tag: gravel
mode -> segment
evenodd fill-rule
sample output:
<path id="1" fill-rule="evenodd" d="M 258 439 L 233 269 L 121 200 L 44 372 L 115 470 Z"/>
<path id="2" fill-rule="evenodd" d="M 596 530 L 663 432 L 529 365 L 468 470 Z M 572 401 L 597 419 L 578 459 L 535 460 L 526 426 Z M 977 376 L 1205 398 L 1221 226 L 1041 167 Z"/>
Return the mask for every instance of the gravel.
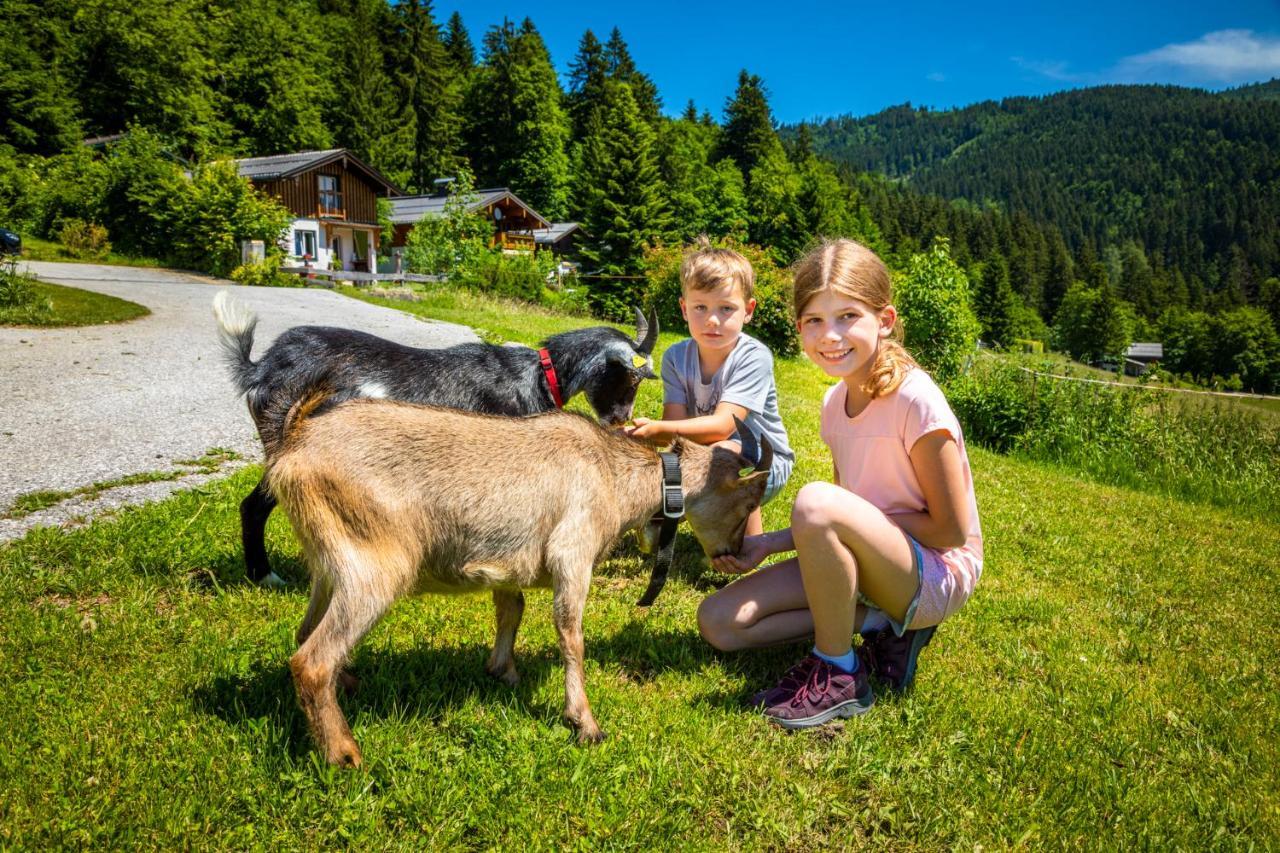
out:
<path id="1" fill-rule="evenodd" d="M 41 279 L 123 298 L 146 306 L 153 314 L 127 323 L 64 329 L 0 328 L 0 503 L 1 517 L 19 495 L 46 490 L 68 491 L 131 474 L 182 469 L 178 460 L 198 458 L 214 446 L 235 450 L 244 460 L 226 464 L 215 474 L 192 474 L 177 480 L 110 489 L 93 500 L 74 499 L 17 519 L 0 518 L 0 541 L 18 538 L 37 524 L 75 525 L 124 505 L 160 499 L 179 489 L 189 488 L 261 458 L 261 447 L 246 409 L 232 385 L 217 339 L 211 305 L 214 295 L 224 287 L 259 316 L 254 353 L 258 357 L 283 330 L 302 323 L 354 328 L 418 347 L 442 347 L 478 339 L 467 327 L 430 321 L 319 289 L 251 288 L 171 270 L 92 265 L 29 262 L 25 269 Z"/>

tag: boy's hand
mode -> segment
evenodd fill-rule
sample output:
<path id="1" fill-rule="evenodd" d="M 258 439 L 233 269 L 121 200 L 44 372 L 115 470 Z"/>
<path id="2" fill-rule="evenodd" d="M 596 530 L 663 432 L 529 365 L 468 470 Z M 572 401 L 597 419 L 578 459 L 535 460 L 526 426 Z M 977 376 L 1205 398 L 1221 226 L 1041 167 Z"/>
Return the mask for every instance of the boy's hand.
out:
<path id="1" fill-rule="evenodd" d="M 634 425 L 626 428 L 627 434 L 657 445 L 669 444 L 677 435 L 665 421 L 656 421 L 645 418 L 639 417 L 634 419 Z"/>
<path id="2" fill-rule="evenodd" d="M 767 546 L 767 533 L 757 536 L 748 536 L 744 538 L 742 546 L 737 554 L 720 556 L 712 560 L 712 565 L 717 571 L 732 574 L 742 574 L 752 571 L 760 565 L 766 557 L 773 553 Z"/>

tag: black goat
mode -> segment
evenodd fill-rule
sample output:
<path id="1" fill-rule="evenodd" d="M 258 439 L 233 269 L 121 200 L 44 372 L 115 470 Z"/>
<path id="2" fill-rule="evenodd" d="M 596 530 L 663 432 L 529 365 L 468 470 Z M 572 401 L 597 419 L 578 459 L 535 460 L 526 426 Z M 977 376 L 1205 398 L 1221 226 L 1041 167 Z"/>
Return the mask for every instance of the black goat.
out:
<path id="1" fill-rule="evenodd" d="M 286 414 L 307 393 L 321 387 L 333 392 L 326 407 L 356 397 L 382 398 L 504 416 L 526 416 L 553 410 L 582 392 L 602 423 L 614 427 L 631 418 L 636 391 L 642 379 L 655 378 L 651 355 L 658 333 L 656 314 L 648 321 L 638 309 L 636 339 L 604 325 L 552 335 L 542 343 L 553 370 L 545 371 L 539 352 L 527 347 L 472 343 L 435 350 L 409 347 L 362 332 L 331 327 L 299 326 L 283 332 L 257 363 L 250 358 L 257 318 L 223 290 L 213 300 L 220 340 L 226 350 L 237 387 L 245 394 L 250 412 L 268 454 L 279 448 Z M 240 505 L 247 577 L 256 582 L 277 586 L 283 583 L 270 568 L 264 541 L 265 525 L 277 502 L 263 479 Z"/>

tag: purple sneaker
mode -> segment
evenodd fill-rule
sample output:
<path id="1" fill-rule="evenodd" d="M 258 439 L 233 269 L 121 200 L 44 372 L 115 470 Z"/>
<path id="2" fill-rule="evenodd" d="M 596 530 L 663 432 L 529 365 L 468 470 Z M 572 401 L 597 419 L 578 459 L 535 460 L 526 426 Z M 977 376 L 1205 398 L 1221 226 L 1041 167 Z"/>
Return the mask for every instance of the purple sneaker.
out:
<path id="1" fill-rule="evenodd" d="M 807 680 L 794 690 L 784 691 L 782 682 L 765 709 L 765 716 L 782 727 L 790 729 L 801 729 L 817 726 L 836 718 L 853 716 L 864 713 L 874 705 L 874 696 L 867 679 L 865 667 L 860 667 L 852 674 L 843 672 L 826 661 L 811 655 L 813 660 L 809 667 Z"/>
<path id="2" fill-rule="evenodd" d="M 858 649 L 860 661 L 877 677 L 882 680 L 894 691 L 903 692 L 910 686 L 914 678 L 918 657 L 921 651 L 931 640 L 936 630 L 936 626 L 907 631 L 899 638 L 892 629 L 885 629 L 865 636 L 863 645 Z"/>
<path id="3" fill-rule="evenodd" d="M 746 702 L 746 707 L 754 709 L 767 708 L 784 695 L 791 696 L 808 681 L 811 669 L 820 660 L 816 655 L 810 654 L 788 670 L 777 684 L 759 691 L 752 695 Z"/>

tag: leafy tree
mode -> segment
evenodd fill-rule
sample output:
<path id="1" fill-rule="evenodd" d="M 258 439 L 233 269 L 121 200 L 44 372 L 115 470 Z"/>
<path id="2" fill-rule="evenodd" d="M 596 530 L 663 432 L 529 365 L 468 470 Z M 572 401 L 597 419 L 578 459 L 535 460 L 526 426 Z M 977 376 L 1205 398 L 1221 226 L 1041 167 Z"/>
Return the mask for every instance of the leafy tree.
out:
<path id="1" fill-rule="evenodd" d="M 969 281 L 965 273 L 951 257 L 947 240 L 940 239 L 927 251 L 913 255 L 908 261 L 906 272 L 898 278 L 895 299 L 903 324 L 906 346 L 939 381 L 945 381 L 959 374 L 974 351 L 980 328 L 971 306 Z"/>
<path id="2" fill-rule="evenodd" d="M 428 274 L 445 274 L 451 277 L 466 278 L 474 275 L 481 265 L 482 257 L 489 252 L 493 226 L 482 213 L 469 210 L 478 200 L 471 174 L 464 167 L 450 186 L 450 191 L 442 216 L 424 216 L 410 232 L 406 242 L 405 256 L 407 268 L 413 272 Z"/>
<path id="3" fill-rule="evenodd" d="M 700 123 L 695 112 L 692 119 L 684 118 L 662 124 L 657 144 L 660 178 L 666 189 L 671 211 L 671 236 L 678 242 L 689 243 L 702 233 L 715 237 L 731 236 L 742 242 L 746 238 L 748 214 L 743 177 L 733 162 L 725 159 L 713 164 L 710 159 L 715 151 L 717 128 Z"/>
<path id="4" fill-rule="evenodd" d="M 78 142 L 82 134 L 78 109 L 66 66 L 71 36 L 68 25 L 69 12 L 61 2 L 32 3 L 25 0 L 8 0 L 4 5 L 6 35 L 0 47 L 0 146 L 8 145 L 20 152 L 48 155 L 69 149 Z"/>
<path id="5" fill-rule="evenodd" d="M 270 246 L 277 244 L 288 228 L 294 216 L 278 202 L 257 192 L 247 179 L 240 177 L 235 164 L 229 161 L 221 161 L 197 168 L 192 178 L 172 199 L 165 225 L 171 240 L 173 258 L 179 265 L 225 277 L 239 264 L 242 241 L 258 239 Z"/>
<path id="6" fill-rule="evenodd" d="M 1078 282 L 1069 289 L 1060 306 L 1054 322 L 1056 345 L 1080 361 L 1093 362 L 1122 355 L 1131 341 L 1131 307 L 1117 298 L 1108 286 L 1091 287 L 1082 282 Z"/>
<path id="7" fill-rule="evenodd" d="M 1258 308 L 1240 307 L 1213 317 L 1210 322 L 1210 339 L 1213 343 L 1212 361 L 1214 372 L 1223 377 L 1238 376 L 1244 388 L 1264 393 L 1268 393 L 1280 387 L 1280 338 L 1266 313 Z"/>

